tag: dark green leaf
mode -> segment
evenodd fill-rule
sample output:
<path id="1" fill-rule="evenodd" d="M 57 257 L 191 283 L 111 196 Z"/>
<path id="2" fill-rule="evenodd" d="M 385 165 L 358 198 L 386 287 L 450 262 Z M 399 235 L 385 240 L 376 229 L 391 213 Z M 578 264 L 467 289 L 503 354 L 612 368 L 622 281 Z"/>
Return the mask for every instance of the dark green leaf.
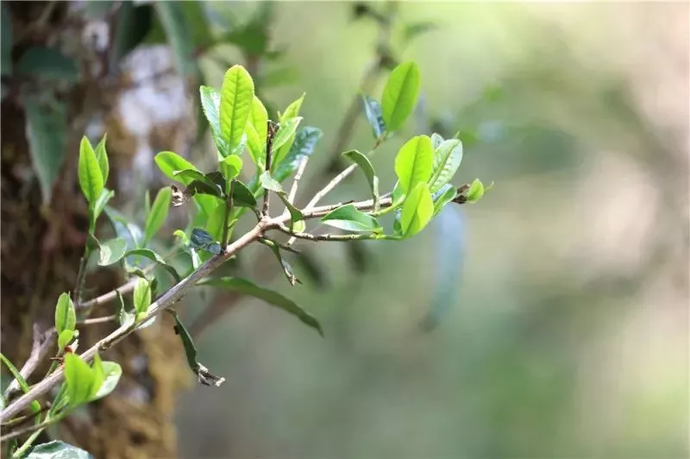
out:
<path id="1" fill-rule="evenodd" d="M 433 159 L 434 154 L 431 143 L 431 139 L 427 136 L 416 136 L 411 139 L 402 146 L 397 155 L 395 161 L 395 170 L 402 192 L 409 193 L 418 183 L 427 182 L 432 173 Z"/>
<path id="2" fill-rule="evenodd" d="M 420 86 L 420 79 L 418 66 L 413 62 L 407 62 L 397 66 L 391 73 L 385 86 L 382 98 L 382 113 L 385 125 L 388 131 L 396 131 L 401 127 L 412 112 L 417 102 Z"/>
<path id="3" fill-rule="evenodd" d="M 51 441 L 51 442 L 40 444 L 34 447 L 26 458 L 27 459 L 93 459 L 93 456 L 86 451 L 75 446 L 59 441 Z"/>
<path id="4" fill-rule="evenodd" d="M 289 201 L 285 193 L 281 192 L 277 193 L 279 197 L 286 207 L 291 216 L 290 228 L 294 231 L 298 222 L 302 222 L 302 226 L 304 226 L 303 217 L 304 219 L 302 212 L 298 209 L 291 203 Z"/>
<path id="5" fill-rule="evenodd" d="M 60 295 L 57 302 L 55 312 L 55 327 L 58 334 L 65 330 L 75 330 L 76 324 L 76 314 L 74 305 L 68 293 L 65 292 Z"/>
<path id="6" fill-rule="evenodd" d="M 213 88 L 206 86 L 200 86 L 200 92 L 201 106 L 208 122 L 214 142 L 218 150 L 223 157 L 229 154 L 227 143 L 222 134 L 220 126 L 220 101 L 221 97 L 219 92 Z"/>
<path id="7" fill-rule="evenodd" d="M 73 353 L 66 353 L 64 356 L 64 375 L 67 387 L 66 393 L 69 400 L 69 405 L 74 408 L 88 400 L 91 390 L 93 379 L 93 372 L 87 363 L 79 356 Z"/>
<path id="8" fill-rule="evenodd" d="M 123 239 L 118 237 L 99 244 L 100 254 L 98 264 L 101 266 L 107 266 L 117 262 L 124 256 L 127 246 L 127 242 Z"/>
<path id="9" fill-rule="evenodd" d="M 363 104 L 366 117 L 372 129 L 375 138 L 379 139 L 386 130 L 386 126 L 383 117 L 380 104 L 373 98 L 367 95 L 363 95 Z"/>
<path id="10" fill-rule="evenodd" d="M 235 148 L 241 145 L 248 119 L 252 108 L 254 96 L 254 84 L 251 77 L 244 67 L 239 65 L 235 65 L 228 70 L 224 77 L 221 91 L 220 114 L 220 124 L 222 136 L 225 140 L 228 147 L 228 151 L 231 155 Z"/>
<path id="11" fill-rule="evenodd" d="M 433 213 L 433 203 L 432 198 L 426 183 L 420 183 L 410 192 L 403 205 L 400 221 L 400 230 L 402 238 L 408 238 L 420 232 L 429 222 Z"/>
<path id="12" fill-rule="evenodd" d="M 220 386 L 226 379 L 212 374 L 202 365 L 197 360 L 197 350 L 191 336 L 186 328 L 181 321 L 178 315 L 175 311 L 168 309 L 168 311 L 173 317 L 176 323 L 175 330 L 176 333 L 180 338 L 182 342 L 189 367 L 197 375 L 199 383 L 206 385 Z"/>
<path id="13" fill-rule="evenodd" d="M 8 7 L 6 3 L 2 3 L 0 6 L 1 10 L 1 39 L 0 43 L 1 49 L 1 54 L 0 67 L 2 75 L 10 75 L 12 72 L 12 58 L 11 54 L 13 45 L 12 28 L 11 16 Z"/>
<path id="14" fill-rule="evenodd" d="M 244 207 L 248 207 L 252 208 L 256 207 L 257 203 L 256 199 L 250 189 L 241 181 L 235 180 L 233 187 L 232 197 L 234 206 Z"/>
<path id="15" fill-rule="evenodd" d="M 92 208 L 100 195 L 104 187 L 104 182 L 100 167 L 94 151 L 88 139 L 84 136 L 81 141 L 78 165 L 78 174 L 80 186 L 84 195 Z"/>
<path id="16" fill-rule="evenodd" d="M 157 194 L 150 211 L 147 215 L 144 232 L 144 244 L 151 240 L 163 225 L 168 214 L 171 200 L 171 190 L 168 186 L 164 188 L 161 188 Z"/>
<path id="17" fill-rule="evenodd" d="M 288 153 L 285 157 L 278 165 L 276 169 L 275 176 L 276 181 L 282 182 L 296 171 L 303 157 L 311 156 L 317 143 L 322 136 L 322 131 L 314 127 L 306 126 L 301 128 L 295 133 L 295 138 Z"/>
<path id="18" fill-rule="evenodd" d="M 53 80 L 62 80 L 74 83 L 80 81 L 80 73 L 77 61 L 71 58 L 64 56 L 58 49 L 40 46 L 33 46 L 28 49 L 21 56 L 14 69 L 14 73 L 24 75 L 33 75 L 41 78 Z"/>
<path id="19" fill-rule="evenodd" d="M 117 14 L 114 21 L 114 31 L 112 41 L 109 52 L 108 64 L 112 72 L 118 68 L 121 61 L 134 49 L 143 41 L 151 28 L 153 22 L 154 8 L 152 4 L 135 5 L 134 2 L 121 2 L 117 10 Z M 92 6 L 103 2 L 87 2 L 86 5 Z"/>
<path id="20" fill-rule="evenodd" d="M 170 44 L 175 53 L 175 59 L 178 71 L 182 76 L 190 76 L 195 74 L 198 70 L 194 54 L 195 48 L 195 44 L 192 34 L 192 26 L 187 19 L 184 2 L 155 2 L 154 4 L 160 20 L 164 28 Z"/>
<path id="21" fill-rule="evenodd" d="M 65 157 L 66 119 L 64 103 L 55 101 L 48 105 L 41 104 L 36 99 L 28 98 L 25 100 L 27 136 L 32 163 L 38 177 L 44 204 L 50 203 L 54 183 L 58 176 Z M 7 6 L 3 4 L 3 10 Z"/>
<path id="22" fill-rule="evenodd" d="M 305 311 L 291 300 L 274 291 L 262 288 L 245 279 L 228 277 L 214 279 L 208 279 L 200 283 L 235 291 L 247 295 L 254 296 L 295 316 L 304 323 L 316 330 L 323 336 L 323 331 L 317 319 Z"/>
<path id="23" fill-rule="evenodd" d="M 181 278 L 174 267 L 170 265 L 157 253 L 152 250 L 143 248 L 141 249 L 136 249 L 128 251 L 125 255 L 127 257 L 134 257 L 141 256 L 153 261 L 158 264 L 169 272 L 176 282 L 180 282 Z"/>
<path id="24" fill-rule="evenodd" d="M 326 215 L 320 220 L 325 224 L 348 231 L 361 232 L 378 232 L 383 230 L 375 218 L 356 209 L 352 203 L 338 208 Z"/>
<path id="25" fill-rule="evenodd" d="M 446 184 L 432 196 L 432 200 L 434 204 L 434 208 L 432 218 L 436 216 L 440 212 L 444 206 L 452 201 L 457 196 L 457 191 L 455 187 L 450 184 Z"/>
<path id="26" fill-rule="evenodd" d="M 202 229 L 198 228 L 194 228 L 192 231 L 190 241 L 190 247 L 197 249 L 204 250 L 214 254 L 219 254 L 221 250 L 220 244 L 216 241 L 213 238 L 209 233 Z"/>
<path id="27" fill-rule="evenodd" d="M 432 174 L 429 180 L 429 188 L 431 193 L 434 193 L 440 189 L 452 179 L 461 163 L 463 155 L 463 151 L 462 142 L 457 139 L 451 139 L 445 141 L 438 147 L 434 150 Z"/>
<path id="28" fill-rule="evenodd" d="M 184 158 L 171 151 L 165 151 L 157 154 L 154 159 L 162 173 L 168 178 L 172 180 L 178 181 L 186 185 L 187 185 L 194 179 L 181 176 L 179 177 L 174 174 L 176 171 L 193 170 L 197 170 L 193 164 L 192 164 Z"/>
<path id="29" fill-rule="evenodd" d="M 343 153 L 343 155 L 358 165 L 364 173 L 372 191 L 374 204 L 374 211 L 378 211 L 379 193 L 379 180 L 375 173 L 373 166 L 368 158 L 360 152 L 356 150 L 350 150 L 350 151 Z"/>
<path id="30" fill-rule="evenodd" d="M 269 239 L 260 239 L 260 242 L 270 248 L 276 257 L 280 264 L 287 279 L 291 286 L 293 286 L 297 283 L 302 283 L 296 276 L 290 264 L 284 260 L 280 251 L 281 247 L 286 247 L 281 245 L 275 241 Z M 286 249 L 290 251 L 294 251 L 294 249 Z"/>
<path id="31" fill-rule="evenodd" d="M 187 188 L 185 193 L 190 196 L 194 196 L 196 194 L 204 194 L 214 196 L 222 199 L 224 195 L 221 187 L 204 176 L 204 181 L 195 180 L 190 183 Z M 210 208 L 200 203 L 204 207 L 204 211 L 208 214 L 208 210 L 214 210 L 216 205 L 214 200 L 214 204 Z"/>

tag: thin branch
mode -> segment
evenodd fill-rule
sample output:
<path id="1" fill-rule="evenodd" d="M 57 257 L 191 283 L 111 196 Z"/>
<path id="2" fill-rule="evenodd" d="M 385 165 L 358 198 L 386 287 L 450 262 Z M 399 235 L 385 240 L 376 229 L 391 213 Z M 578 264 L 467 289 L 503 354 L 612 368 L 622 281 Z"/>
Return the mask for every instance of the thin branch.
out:
<path id="1" fill-rule="evenodd" d="M 308 233 L 296 232 L 291 231 L 287 226 L 280 224 L 274 228 L 295 238 L 313 241 L 327 241 L 342 242 L 368 240 L 388 240 L 397 239 L 396 237 L 378 233 L 368 234 L 325 234 L 317 235 Z"/>
<path id="2" fill-rule="evenodd" d="M 117 315 L 109 315 L 111 316 L 106 316 L 94 318 L 90 318 L 79 321 L 76 322 L 77 325 L 84 325 L 84 326 L 96 324 L 105 323 L 118 320 L 117 319 Z"/>
<path id="3" fill-rule="evenodd" d="M 20 371 L 21 376 L 26 380 L 32 375 L 40 362 L 47 354 L 53 343 L 56 333 L 54 327 L 44 333 L 40 333 L 38 329 L 38 324 L 34 324 L 34 339 L 31 353 L 29 358 L 23 366 Z M 12 394 L 20 389 L 19 383 L 17 380 L 13 380 L 7 389 L 4 395 L 5 399 L 9 399 Z"/>
<path id="4" fill-rule="evenodd" d="M 80 308 L 86 275 L 86 270 L 87 266 L 91 253 L 89 246 L 89 242 L 87 242 L 83 255 L 80 261 L 77 278 L 76 285 L 76 290 L 74 294 L 74 303 Z"/>
<path id="5" fill-rule="evenodd" d="M 268 119 L 267 126 L 266 151 L 265 164 L 265 171 L 270 173 L 271 168 L 272 152 L 272 146 L 274 137 L 280 128 L 280 126 L 272 121 Z M 263 217 L 268 217 L 269 213 L 270 194 L 268 189 L 264 189 L 264 197 L 262 213 Z"/>
<path id="6" fill-rule="evenodd" d="M 151 305 L 141 323 L 153 318 L 160 312 L 170 307 L 181 299 L 187 291 L 203 278 L 207 276 L 246 246 L 259 239 L 271 223 L 265 219 L 234 242 L 222 253 L 214 256 L 187 277 L 170 289 Z M 25 394 L 6 407 L 0 414 L 0 423 L 6 422 L 28 407 L 30 403 L 49 391 L 63 380 L 64 374 L 64 369 L 61 365 L 57 370 L 35 385 Z M 106 350 L 136 330 L 136 327 L 128 326 L 120 326 L 120 327 L 88 349 L 79 356 L 84 360 L 89 362 L 97 352 Z"/>
<path id="7" fill-rule="evenodd" d="M 294 178 L 292 186 L 288 196 L 288 203 L 294 204 L 298 187 L 303 175 L 307 165 L 310 156 L 303 156 L 301 160 Z M 286 213 L 289 213 L 286 208 Z"/>
<path id="8" fill-rule="evenodd" d="M 231 180 L 228 192 L 228 196 L 226 202 L 224 203 L 226 207 L 223 222 L 223 230 L 221 242 L 223 251 L 227 248 L 228 242 L 228 231 L 230 216 L 232 215 L 233 207 L 233 198 L 234 186 L 235 180 Z"/>
<path id="9" fill-rule="evenodd" d="M 79 305 L 74 305 L 80 309 L 88 309 L 104 304 L 108 303 L 116 298 L 118 291 L 122 296 L 134 290 L 138 279 L 138 277 L 133 277 L 132 279 L 118 288 L 109 292 L 98 297 L 83 303 Z"/>

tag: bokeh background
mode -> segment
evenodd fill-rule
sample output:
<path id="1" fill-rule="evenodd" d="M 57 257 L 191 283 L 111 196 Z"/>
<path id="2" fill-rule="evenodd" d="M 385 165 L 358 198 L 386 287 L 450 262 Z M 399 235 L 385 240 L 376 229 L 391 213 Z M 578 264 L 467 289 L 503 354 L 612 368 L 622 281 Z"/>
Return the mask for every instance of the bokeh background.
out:
<path id="1" fill-rule="evenodd" d="M 261 76 L 261 95 L 277 110 L 307 92 L 301 115 L 325 132 L 305 175 L 305 184 L 324 183 L 345 115 L 364 80 L 371 96 L 380 97 L 387 71 L 368 77 L 388 31 L 374 16 L 392 14 L 390 52 L 398 60 L 415 60 L 421 68 L 423 96 L 413 119 L 400 135 L 385 144 L 372 160 L 386 192 L 394 186 L 393 157 L 408 136 L 437 131 L 448 137 L 460 129 L 465 149 L 457 185 L 479 178 L 496 184 L 477 205 L 450 206 L 418 236 L 405 242 L 362 244 L 351 250 L 341 244 L 297 245 L 311 254 L 313 265 L 294 266 L 305 285 L 292 287 L 262 258 L 261 249 L 248 248 L 242 263 L 247 276 L 288 295 L 323 321 L 324 340 L 286 315 L 251 299 L 240 300 L 211 292 L 188 298 L 181 314 L 194 323 L 202 363 L 228 379 L 220 389 L 192 385 L 179 392 L 175 415 L 179 457 L 352 458 L 688 458 L 689 360 L 688 346 L 689 252 L 688 200 L 690 37 L 689 6 L 685 2 L 615 3 L 435 3 L 276 2 L 269 10 L 260 2 L 205 2 L 208 28 L 215 33 L 236 30 L 262 14 L 269 33 L 219 44 L 197 61 L 206 84 L 218 87 L 229 64 L 242 63 Z M 113 109 L 125 134 L 121 149 L 131 152 L 119 165 L 124 210 L 139 207 L 141 190 L 164 185 L 151 158 L 163 148 L 151 133 L 157 129 L 174 150 L 201 161 L 214 155 L 207 141 L 193 144 L 196 94 L 180 77 L 175 45 L 143 43 L 124 65 L 136 88 L 121 92 Z M 369 150 L 373 139 L 363 114 L 358 115 L 345 149 Z M 365 178 L 356 174 L 327 199 L 331 202 L 367 195 Z M 258 59 L 242 52 L 266 38 L 277 56 Z"/>

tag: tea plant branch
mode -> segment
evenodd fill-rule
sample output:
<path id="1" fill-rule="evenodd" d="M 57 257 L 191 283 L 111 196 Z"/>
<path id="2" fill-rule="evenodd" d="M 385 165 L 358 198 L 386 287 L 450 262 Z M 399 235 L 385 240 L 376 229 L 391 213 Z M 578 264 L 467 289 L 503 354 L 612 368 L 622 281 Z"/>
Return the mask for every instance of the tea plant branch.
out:
<path id="1" fill-rule="evenodd" d="M 40 362 L 45 356 L 52 345 L 56 335 L 54 327 L 44 333 L 41 333 L 38 328 L 38 324 L 34 324 L 34 330 L 33 328 L 34 337 L 31 354 L 23 366 L 20 371 L 21 376 L 26 380 L 31 376 Z M 20 390 L 19 382 L 14 378 L 3 395 L 7 399 L 15 392 Z"/>
<path id="2" fill-rule="evenodd" d="M 82 320 L 76 322 L 77 325 L 82 325 L 84 326 L 105 323 L 115 321 L 118 319 L 117 315 L 110 315 L 108 316 L 98 317 L 94 318 L 90 318 Z"/>
<path id="3" fill-rule="evenodd" d="M 399 239 L 396 237 L 378 233 L 366 234 L 333 234 L 331 233 L 318 235 L 309 233 L 291 231 L 287 226 L 281 224 L 276 227 L 276 229 L 295 238 L 318 242 L 319 241 L 327 241 L 342 242 L 368 240 L 390 240 Z"/>
<path id="4" fill-rule="evenodd" d="M 225 213 L 223 221 L 223 230 L 221 242 L 223 251 L 227 248 L 228 242 L 230 220 L 233 210 L 233 199 L 234 185 L 235 181 L 231 180 L 229 188 L 228 195 L 227 199 L 225 203 Z"/>
<path id="5" fill-rule="evenodd" d="M 182 298 L 186 292 L 198 282 L 207 276 L 246 246 L 260 238 L 269 225 L 269 219 L 262 219 L 255 227 L 227 247 L 221 254 L 215 255 L 186 278 L 171 288 L 150 306 L 140 324 L 154 317 L 160 312 L 170 307 Z M 35 385 L 26 393 L 5 408 L 0 414 L 0 423 L 6 422 L 28 407 L 30 403 L 45 394 L 62 381 L 64 377 L 64 370 L 61 365 L 57 370 Z M 87 362 L 93 359 L 96 353 L 100 351 L 105 351 L 135 331 L 138 327 L 129 325 L 123 325 L 82 353 L 80 357 Z"/>
<path id="6" fill-rule="evenodd" d="M 121 286 L 96 298 L 85 302 L 79 305 L 74 305 L 79 309 L 90 309 L 97 306 L 101 305 L 106 304 L 114 300 L 117 296 L 118 291 L 121 295 L 125 295 L 133 291 L 136 285 L 138 277 L 135 276 L 130 280 Z"/>
<path id="7" fill-rule="evenodd" d="M 310 156 L 304 156 L 300 162 L 294 178 L 293 183 L 288 196 L 288 203 L 294 204 L 299 184 L 301 180 L 307 165 Z M 286 209 L 283 215 L 288 215 L 289 213 L 288 209 Z"/>

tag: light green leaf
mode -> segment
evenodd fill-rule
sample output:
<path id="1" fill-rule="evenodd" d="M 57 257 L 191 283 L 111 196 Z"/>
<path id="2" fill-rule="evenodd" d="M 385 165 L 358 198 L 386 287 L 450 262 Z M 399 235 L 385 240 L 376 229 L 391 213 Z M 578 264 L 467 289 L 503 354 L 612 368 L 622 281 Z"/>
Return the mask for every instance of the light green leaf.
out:
<path id="1" fill-rule="evenodd" d="M 93 456 L 86 451 L 75 446 L 59 441 L 55 440 L 47 443 L 40 444 L 34 447 L 26 458 L 27 459 L 93 459 Z"/>
<path id="2" fill-rule="evenodd" d="M 154 201 L 150 211 L 147 216 L 144 231 L 144 244 L 151 240 L 163 225 L 168 215 L 172 193 L 170 187 L 164 187 L 159 190 Z"/>
<path id="3" fill-rule="evenodd" d="M 431 193 L 434 193 L 440 189 L 452 179 L 461 163 L 463 155 L 463 149 L 462 142 L 458 139 L 451 139 L 443 142 L 434 151 L 432 175 L 428 182 Z"/>
<path id="4" fill-rule="evenodd" d="M 432 200 L 434 204 L 434 208 L 432 218 L 436 216 L 442 209 L 445 205 L 452 201 L 456 197 L 457 193 L 457 189 L 450 184 L 446 184 L 432 196 Z"/>
<path id="5" fill-rule="evenodd" d="M 402 192 L 409 193 L 418 183 L 427 182 L 432 173 L 433 155 L 431 140 L 428 136 L 416 136 L 411 139 L 402 146 L 397 155 L 395 161 L 395 171 L 399 180 L 399 184 Z"/>
<path id="6" fill-rule="evenodd" d="M 64 103 L 56 101 L 51 104 L 42 104 L 34 98 L 26 98 L 24 102 L 25 107 L 27 136 L 32 164 L 39 181 L 44 205 L 51 201 L 53 185 L 60 172 L 65 157 L 66 131 L 66 117 Z M 3 4 L 3 11 L 7 6 Z"/>
<path id="7" fill-rule="evenodd" d="M 416 104 L 420 88 L 420 79 L 418 66 L 413 62 L 407 62 L 397 66 L 391 73 L 384 88 L 382 99 L 382 109 L 383 119 L 386 127 L 389 132 L 398 130 L 413 111 Z"/>
<path id="8" fill-rule="evenodd" d="M 73 302 L 68 293 L 64 292 L 59 297 L 56 305 L 55 314 L 55 327 L 58 334 L 65 330 L 75 330 L 76 324 L 76 314 Z"/>
<path id="9" fill-rule="evenodd" d="M 294 141 L 290 147 L 289 151 L 276 167 L 275 178 L 279 183 L 283 181 L 297 170 L 302 158 L 311 156 L 317 143 L 323 134 L 321 130 L 314 127 L 306 126 L 301 128 L 296 132 Z"/>
<path id="10" fill-rule="evenodd" d="M 59 351 L 64 350 L 67 345 L 72 341 L 76 334 L 74 330 L 65 329 L 58 334 L 58 347 Z"/>
<path id="11" fill-rule="evenodd" d="M 169 272 L 176 282 L 180 282 L 181 278 L 176 269 L 165 261 L 159 254 L 149 249 L 142 248 L 140 249 L 135 249 L 128 251 L 125 255 L 125 257 L 134 257 L 141 256 L 153 261 L 158 264 Z"/>
<path id="12" fill-rule="evenodd" d="M 114 390 L 118 383 L 122 374 L 122 368 L 118 363 L 110 361 L 102 362 L 102 370 L 104 378 L 102 382 L 98 387 L 94 396 L 89 400 L 92 401 L 97 400 L 110 394 Z"/>
<path id="13" fill-rule="evenodd" d="M 118 237 L 107 241 L 104 243 L 99 243 L 100 254 L 99 258 L 98 265 L 103 266 L 107 266 L 115 263 L 123 257 L 127 248 L 126 240 Z"/>
<path id="14" fill-rule="evenodd" d="M 381 107 L 378 101 L 366 95 L 363 95 L 363 103 L 365 115 L 372 129 L 375 139 L 380 139 L 386 130 L 386 126 L 383 117 Z"/>
<path id="15" fill-rule="evenodd" d="M 93 210 L 94 218 L 94 222 L 98 218 L 107 204 L 114 196 L 115 192 L 104 187 L 102 191 L 94 206 L 94 212 Z"/>
<path id="16" fill-rule="evenodd" d="M 270 172 L 266 171 L 259 176 L 259 179 L 262 187 L 271 191 L 278 193 L 282 193 L 283 191 L 282 187 L 279 182 L 272 178 Z"/>
<path id="17" fill-rule="evenodd" d="M 10 372 L 12 376 L 17 382 L 23 393 L 28 393 L 30 389 L 26 381 L 19 371 L 6 356 L 0 353 L 0 359 Z M 39 415 L 41 411 L 41 404 L 35 400 L 30 403 L 30 407 L 32 412 L 37 414 L 37 420 L 40 420 Z"/>
<path id="18" fill-rule="evenodd" d="M 223 225 L 225 220 L 226 210 L 226 204 L 218 205 L 207 221 L 205 229 L 212 237 L 216 241 L 220 241 L 222 237 L 223 231 Z"/>
<path id="19" fill-rule="evenodd" d="M 250 118 L 246 128 L 247 142 L 247 146 L 253 161 L 260 169 L 264 169 L 268 117 L 266 109 L 258 97 L 254 96 Z"/>
<path id="20" fill-rule="evenodd" d="M 267 135 L 268 121 L 268 116 L 266 108 L 258 97 L 254 96 L 252 103 L 251 118 L 251 123 L 254 127 L 261 141 L 265 145 Z"/>
<path id="21" fill-rule="evenodd" d="M 215 286 L 258 298 L 291 314 L 297 317 L 300 321 L 316 330 L 323 336 L 323 331 L 317 319 L 308 313 L 291 300 L 280 294 L 274 291 L 262 288 L 245 279 L 228 277 L 204 280 L 199 284 Z"/>
<path id="22" fill-rule="evenodd" d="M 84 136 L 81 141 L 79 158 L 78 163 L 78 174 L 80 186 L 84 195 L 92 208 L 100 195 L 104 187 L 104 182 L 100 167 L 94 151 L 88 139 Z"/>
<path id="23" fill-rule="evenodd" d="M 97 145 L 95 152 L 103 178 L 104 184 L 106 183 L 109 175 L 109 163 L 107 154 L 106 145 L 107 135 L 104 135 L 100 142 Z"/>
<path id="24" fill-rule="evenodd" d="M 222 161 L 220 163 L 220 168 L 223 175 L 226 181 L 226 193 L 229 188 L 230 181 L 238 177 L 242 169 L 243 165 L 243 161 L 238 155 L 232 155 L 227 157 Z"/>
<path id="25" fill-rule="evenodd" d="M 147 311 L 151 303 L 151 287 L 150 283 L 147 279 L 143 278 L 139 278 L 136 283 L 133 294 L 133 300 L 135 309 L 137 313 L 137 317 L 144 315 Z"/>
<path id="26" fill-rule="evenodd" d="M 95 353 L 91 368 L 92 374 L 92 382 L 88 399 L 90 401 L 92 401 L 102 384 L 105 378 L 102 360 L 101 361 L 100 355 L 97 353 Z"/>
<path id="27" fill-rule="evenodd" d="M 271 170 L 275 170 L 276 166 L 281 163 L 283 159 L 287 154 L 294 140 L 294 135 L 297 128 L 303 117 L 294 117 L 280 124 L 280 127 L 273 141 L 272 147 L 273 155 Z M 289 145 L 285 149 L 281 149 L 285 145 Z"/>
<path id="28" fill-rule="evenodd" d="M 356 209 L 352 203 L 338 208 L 323 217 L 321 221 L 327 225 L 349 231 L 360 232 L 380 232 L 382 229 L 378 222 L 375 218 Z"/>
<path id="29" fill-rule="evenodd" d="M 201 85 L 200 88 L 200 97 L 202 109 L 206 118 L 208 121 L 214 143 L 222 156 L 227 156 L 229 153 L 227 145 L 220 128 L 220 106 L 221 94 L 214 88 Z"/>
<path id="30" fill-rule="evenodd" d="M 90 393 L 93 380 L 93 372 L 87 363 L 79 356 L 73 353 L 66 353 L 64 356 L 64 375 L 66 383 L 66 393 L 69 400 L 69 405 L 74 408 L 88 400 Z"/>
<path id="31" fill-rule="evenodd" d="M 290 119 L 299 116 L 299 115 L 303 101 L 306 95 L 305 91 L 299 98 L 292 102 L 280 116 L 279 119 L 281 123 L 285 122 Z"/>
<path id="32" fill-rule="evenodd" d="M 251 111 L 254 97 L 254 84 L 251 77 L 244 67 L 236 64 L 225 73 L 221 91 L 220 114 L 220 125 L 222 135 L 226 142 L 228 149 L 228 154 L 230 154 L 241 144 L 248 118 Z"/>
<path id="33" fill-rule="evenodd" d="M 178 181 L 186 185 L 188 185 L 193 179 L 185 177 L 179 177 L 174 174 L 176 171 L 191 170 L 198 170 L 195 166 L 184 158 L 171 151 L 164 151 L 157 154 L 154 159 L 159 168 L 164 175 L 171 180 Z"/>
<path id="34" fill-rule="evenodd" d="M 466 202 L 471 203 L 475 203 L 484 196 L 485 189 L 483 183 L 479 179 L 475 179 L 471 185 L 467 193 L 467 198 Z"/>
<path id="35" fill-rule="evenodd" d="M 358 165 L 365 175 L 372 191 L 374 204 L 374 211 L 378 211 L 379 191 L 379 180 L 375 173 L 374 168 L 368 157 L 356 150 L 350 150 L 350 151 L 343 153 L 343 155 Z"/>
<path id="36" fill-rule="evenodd" d="M 418 183 L 410 193 L 406 199 L 403 205 L 400 222 L 401 228 L 401 234 L 403 238 L 408 238 L 420 232 L 429 222 L 432 216 L 434 208 L 432 198 L 426 183 Z"/>

